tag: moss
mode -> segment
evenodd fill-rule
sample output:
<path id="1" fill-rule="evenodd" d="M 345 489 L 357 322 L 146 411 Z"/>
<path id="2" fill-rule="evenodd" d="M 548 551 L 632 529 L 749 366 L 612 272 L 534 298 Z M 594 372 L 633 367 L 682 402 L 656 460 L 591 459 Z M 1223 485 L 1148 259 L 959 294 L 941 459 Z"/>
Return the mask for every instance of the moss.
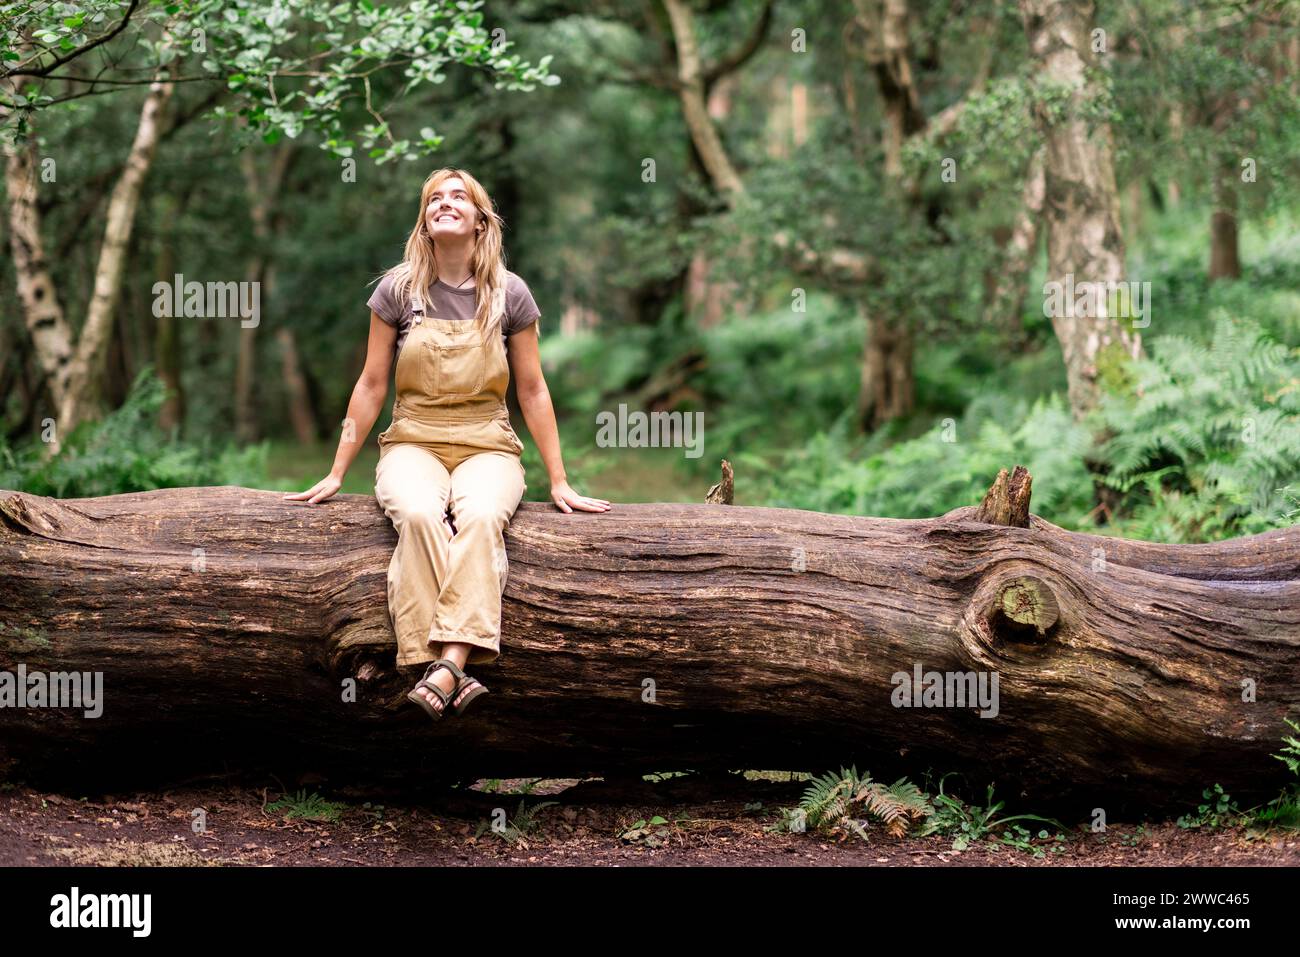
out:
<path id="1" fill-rule="evenodd" d="M 1108 394 L 1120 396 L 1132 396 L 1136 388 L 1136 378 L 1132 368 L 1133 359 L 1122 342 L 1112 341 L 1102 348 L 1096 356 L 1097 380 L 1099 389 Z"/>
<path id="2" fill-rule="evenodd" d="M 0 623 L 0 647 L 14 654 L 24 654 L 36 651 L 46 651 L 52 648 L 52 643 L 46 633 L 34 628 L 17 626 Z"/>

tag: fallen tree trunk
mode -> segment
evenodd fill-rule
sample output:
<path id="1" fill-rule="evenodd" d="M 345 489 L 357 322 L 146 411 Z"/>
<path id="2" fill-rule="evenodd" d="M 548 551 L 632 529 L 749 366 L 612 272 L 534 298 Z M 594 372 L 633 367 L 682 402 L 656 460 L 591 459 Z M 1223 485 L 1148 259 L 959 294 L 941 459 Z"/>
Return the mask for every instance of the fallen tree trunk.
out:
<path id="1" fill-rule="evenodd" d="M 231 487 L 169 490 L 64 501 L 0 491 L 0 669 L 103 672 L 102 715 L 66 708 L 0 707 L 0 757 L 11 779 L 75 783 L 80 793 L 206 772 L 313 771 L 333 782 L 419 785 L 487 777 L 615 775 L 679 769 L 833 769 L 852 762 L 876 776 L 964 771 L 975 782 L 996 781 L 999 796 L 1076 809 L 1185 806 L 1216 781 L 1237 798 L 1272 797 L 1288 772 L 1276 759 L 1285 716 L 1300 713 L 1300 527 L 1216 544 L 1168 546 L 1071 533 L 1028 514 L 1028 476 L 999 479 L 1011 507 L 962 508 L 931 520 L 891 520 L 728 505 L 617 504 L 611 512 L 562 514 L 546 503 L 523 503 L 509 528 L 502 658 L 476 672 L 492 692 L 473 717 L 434 724 L 404 698 L 420 669 L 395 669 L 395 641 L 386 610 L 385 576 L 396 535 L 372 497 L 346 494 L 316 507 L 283 501 L 280 493 Z M 936 694 L 927 672 L 968 672 L 998 697 L 961 706 Z"/>

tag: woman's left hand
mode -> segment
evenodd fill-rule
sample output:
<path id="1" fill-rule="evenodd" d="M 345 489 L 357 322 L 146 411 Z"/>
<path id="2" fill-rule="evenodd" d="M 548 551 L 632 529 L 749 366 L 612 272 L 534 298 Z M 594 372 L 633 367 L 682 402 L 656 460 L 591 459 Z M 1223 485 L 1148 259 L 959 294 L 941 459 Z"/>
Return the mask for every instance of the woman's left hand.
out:
<path id="1" fill-rule="evenodd" d="M 552 484 L 551 491 L 552 502 L 562 511 L 570 514 L 575 508 L 584 511 L 608 511 L 611 506 L 609 501 L 580 495 L 566 482 Z"/>

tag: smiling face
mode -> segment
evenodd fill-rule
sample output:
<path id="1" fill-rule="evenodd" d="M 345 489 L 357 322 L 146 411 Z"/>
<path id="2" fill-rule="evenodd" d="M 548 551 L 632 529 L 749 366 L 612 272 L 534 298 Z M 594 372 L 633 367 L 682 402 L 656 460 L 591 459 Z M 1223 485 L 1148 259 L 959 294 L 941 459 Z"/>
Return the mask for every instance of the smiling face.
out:
<path id="1" fill-rule="evenodd" d="M 448 240 L 473 240 L 479 217 L 478 211 L 470 198 L 464 182 L 458 177 L 448 177 L 432 191 L 424 212 L 426 231 L 435 241 Z"/>

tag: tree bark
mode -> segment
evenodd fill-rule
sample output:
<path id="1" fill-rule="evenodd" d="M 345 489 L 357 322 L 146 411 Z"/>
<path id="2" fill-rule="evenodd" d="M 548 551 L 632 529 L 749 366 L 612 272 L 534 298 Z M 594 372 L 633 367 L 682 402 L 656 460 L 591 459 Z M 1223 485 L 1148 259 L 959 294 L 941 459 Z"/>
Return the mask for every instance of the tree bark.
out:
<path id="1" fill-rule="evenodd" d="M 1113 159 L 1113 137 L 1108 121 L 1089 122 L 1084 109 L 1100 97 L 1099 84 L 1088 75 L 1098 67 L 1091 49 L 1095 4 L 1090 0 L 1019 0 L 1031 54 L 1038 71 L 1035 83 L 1047 94 L 1063 88 L 1068 93 L 1064 119 L 1056 119 L 1045 98 L 1035 105 L 1034 111 L 1045 145 L 1045 194 L 1049 281 L 1078 286 L 1086 282 L 1103 289 L 1125 280 L 1125 256 Z M 1102 364 L 1141 355 L 1141 336 L 1127 320 L 1110 315 L 1106 295 L 1100 295 L 1093 310 L 1068 308 L 1051 318 L 1066 364 L 1069 401 L 1075 418 L 1081 420 L 1099 402 Z"/>
<path id="2" fill-rule="evenodd" d="M 246 280 L 261 287 L 261 302 L 269 304 L 273 291 L 274 253 L 278 231 L 277 226 L 276 206 L 290 168 L 297 154 L 298 146 L 291 142 L 280 143 L 272 158 L 264 180 L 253 153 L 245 152 L 241 157 L 241 168 L 249 201 L 249 211 L 255 248 L 246 269 Z M 235 378 L 235 419 L 237 440 L 244 443 L 254 442 L 259 436 L 256 394 L 258 325 L 240 326 Z M 296 352 L 281 358 L 296 360 Z M 297 397 L 291 394 L 290 401 Z"/>
<path id="3" fill-rule="evenodd" d="M 85 322 L 78 337 L 76 352 L 70 365 L 67 386 L 59 405 L 58 428 L 60 435 L 68 435 L 84 416 L 98 383 L 121 289 L 127 249 L 144 181 L 151 166 L 164 124 L 163 114 L 176 86 L 171 78 L 175 61 L 160 69 L 150 87 L 141 111 L 134 140 L 123 171 L 114 188 L 107 207 L 107 219 Z"/>
<path id="4" fill-rule="evenodd" d="M 1207 278 L 1211 281 L 1221 279 L 1239 279 L 1241 275 L 1238 235 L 1238 195 L 1236 185 L 1238 171 L 1229 160 L 1216 171 L 1212 188 L 1213 204 L 1211 224 L 1210 259 Z"/>
<path id="5" fill-rule="evenodd" d="M 198 773 L 314 771 L 338 783 L 397 783 L 404 788 L 484 777 L 604 775 L 674 769 L 827 769 L 854 762 L 877 776 L 962 771 L 977 786 L 994 779 L 1001 795 L 1090 814 L 1094 808 L 1185 806 L 1216 782 L 1239 800 L 1273 797 L 1287 770 L 1270 756 L 1300 705 L 1300 527 L 1205 545 L 1159 545 L 1069 532 L 1028 514 L 1028 476 L 1021 471 L 994 486 L 989 501 L 928 520 L 892 520 L 729 505 L 631 504 L 607 513 L 562 515 L 543 503 L 523 503 L 507 531 L 510 574 L 504 595 L 502 659 L 475 672 L 492 693 L 473 719 L 435 725 L 404 699 L 419 670 L 398 674 L 384 586 L 396 534 L 371 496 L 344 495 L 315 507 L 285 502 L 280 493 L 231 487 L 169 490 L 68 501 L 0 492 L 0 669 L 102 672 L 102 715 L 65 708 L 0 708 L 0 769 L 33 782 L 67 782 L 76 788 L 140 786 Z M 895 699 L 917 670 L 998 676 L 997 714 L 984 718 L 969 707 L 897 707 Z M 1015 522 L 1023 507 L 1028 527 L 980 522 L 977 516 Z"/>
<path id="6" fill-rule="evenodd" d="M 748 42 L 733 54 L 707 66 L 701 57 L 691 7 L 680 0 L 662 0 L 669 20 L 677 57 L 676 71 L 671 87 L 677 93 L 686 125 L 696 152 L 719 197 L 732 208 L 747 191 L 709 115 L 706 99 L 708 79 L 734 69 L 756 50 L 756 42 Z M 802 274 L 814 276 L 826 282 L 859 285 L 874 277 L 877 263 L 861 250 L 839 247 L 826 251 L 818 251 L 786 229 L 776 229 L 770 240 L 788 256 L 791 268 Z M 769 3 L 751 40 L 761 36 L 770 15 Z"/>
<path id="7" fill-rule="evenodd" d="M 37 203 L 37 170 L 39 163 L 35 133 L 17 147 L 6 143 L 6 183 L 10 229 L 9 236 L 17 287 L 25 323 L 35 351 L 36 358 L 55 406 L 46 417 L 53 418 L 67 390 L 74 351 L 74 336 L 66 320 L 49 265 L 42 236 L 41 219 Z M 58 450 L 58 435 L 56 431 L 53 452 Z"/>
<path id="8" fill-rule="evenodd" d="M 315 412 L 310 390 L 302 368 L 293 326 L 283 325 L 275 332 L 280 351 L 282 375 L 286 392 L 286 399 L 289 416 L 297 441 L 304 445 L 315 442 L 318 438 Z"/>
<path id="9" fill-rule="evenodd" d="M 701 330 L 718 326 L 730 314 L 741 310 L 741 291 L 737 282 L 715 273 L 713 257 L 703 251 L 697 251 L 690 260 L 685 283 L 685 312 Z M 717 122 L 724 122 L 730 114 L 733 88 L 735 84 L 734 73 L 720 79 L 708 94 L 707 105 L 710 118 Z M 741 241 L 746 248 L 752 245 L 752 239 L 742 236 Z M 692 215 L 698 215 L 701 210 L 691 210 Z"/>
<path id="10" fill-rule="evenodd" d="M 166 396 L 159 410 L 159 426 L 166 433 L 182 429 L 185 417 L 185 395 L 182 372 L 181 323 L 178 317 L 171 315 L 172 310 L 168 309 L 155 319 L 154 356 L 157 374 L 165 389 Z M 176 244 L 179 240 L 178 222 L 188 201 L 179 201 L 170 194 L 161 194 L 156 199 L 159 240 L 155 253 L 155 276 L 161 281 L 172 282 L 175 276 Z"/>
<path id="11" fill-rule="evenodd" d="M 892 421 L 910 414 L 914 407 L 915 397 L 913 366 L 913 332 L 907 326 L 875 316 L 868 317 L 858 404 L 858 422 L 866 429 L 875 430 Z"/>
<path id="12" fill-rule="evenodd" d="M 1001 252 L 1001 262 L 995 274 L 986 278 L 987 298 L 984 313 L 984 326 L 1006 330 L 1009 340 L 1020 341 L 1023 337 L 1023 313 L 1028 277 L 1038 245 L 1038 226 L 1043 210 L 1045 187 L 1043 151 L 1039 149 L 1031 157 L 1022 189 L 1020 206 Z"/>

